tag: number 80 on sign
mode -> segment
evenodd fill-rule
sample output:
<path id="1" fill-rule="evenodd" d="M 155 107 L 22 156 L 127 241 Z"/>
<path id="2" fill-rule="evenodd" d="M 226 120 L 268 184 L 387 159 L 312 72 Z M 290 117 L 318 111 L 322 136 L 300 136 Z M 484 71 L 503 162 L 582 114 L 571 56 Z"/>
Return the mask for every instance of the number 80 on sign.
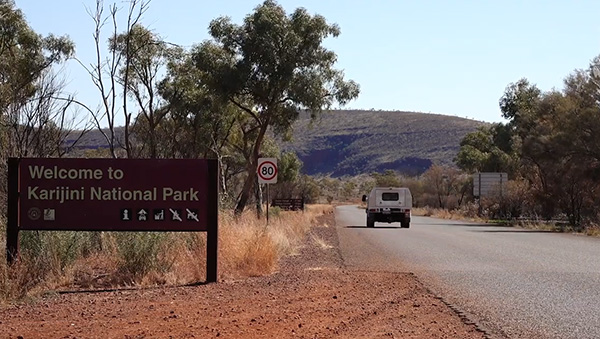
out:
<path id="1" fill-rule="evenodd" d="M 258 175 L 258 182 L 261 184 L 272 184 L 277 183 L 277 171 L 278 173 L 277 164 L 277 158 L 259 158 L 258 161 L 257 173 Z"/>

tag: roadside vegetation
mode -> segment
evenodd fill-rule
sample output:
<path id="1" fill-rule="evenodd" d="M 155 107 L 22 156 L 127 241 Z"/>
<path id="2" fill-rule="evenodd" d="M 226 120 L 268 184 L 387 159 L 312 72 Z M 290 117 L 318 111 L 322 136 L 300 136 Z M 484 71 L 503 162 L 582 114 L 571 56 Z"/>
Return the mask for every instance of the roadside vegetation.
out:
<path id="1" fill-rule="evenodd" d="M 600 222 L 597 207 L 597 196 L 587 195 L 587 189 L 595 191 L 594 187 L 568 192 L 568 186 L 564 187 L 565 191 L 555 186 L 556 192 L 552 196 L 556 199 L 552 213 L 545 213 L 547 197 L 540 192 L 540 183 L 535 181 L 529 182 L 527 178 L 510 171 L 509 180 L 504 186 L 502 190 L 498 187 L 491 191 L 490 195 L 480 198 L 473 196 L 473 174 L 451 165 L 433 165 L 421 175 L 415 176 L 406 175 L 389 170 L 379 173 L 349 177 L 335 178 L 323 177 L 315 179 L 320 186 L 322 195 L 327 201 L 359 204 L 363 209 L 365 204 L 360 201 L 361 194 L 367 194 L 374 186 L 398 186 L 410 188 L 413 198 L 413 207 L 411 214 L 419 216 L 430 216 L 443 219 L 466 220 L 476 222 L 486 222 L 558 232 L 572 232 L 595 236 L 600 235 Z M 580 198 L 579 202 L 581 208 L 572 209 L 573 198 L 571 194 L 577 194 Z M 532 177 L 539 180 L 538 176 Z"/>
<path id="2" fill-rule="evenodd" d="M 562 229 L 595 234 L 599 222 L 600 158 L 600 58 L 596 57 L 585 69 L 577 69 L 565 78 L 563 88 L 543 92 L 525 78 L 508 85 L 499 102 L 503 117 L 509 121 L 504 124 L 495 124 L 467 135 L 463 140 L 455 163 L 468 174 L 478 171 L 507 172 L 510 179 L 503 192 L 499 192 L 484 204 L 489 218 L 516 220 L 538 220 L 557 225 Z"/>
<path id="3" fill-rule="evenodd" d="M 31 28 L 13 0 L 0 0 L 0 120 L 0 248 L 3 258 L 5 252 L 7 177 L 6 159 L 26 157 L 72 157 L 217 159 L 220 168 L 219 179 L 219 279 L 269 274 L 275 271 L 280 257 L 294 252 L 317 215 L 330 212 L 330 207 L 318 205 L 319 189 L 314 179 L 300 174 L 302 164 L 294 153 L 281 151 L 275 139 L 286 139 L 301 109 L 315 118 L 334 105 L 342 106 L 359 95 L 359 86 L 335 67 L 337 55 L 323 46 L 323 40 L 340 35 L 339 27 L 300 7 L 289 14 L 274 1 L 268 0 L 259 5 L 238 24 L 225 17 L 214 18 L 208 25 L 210 39 L 185 48 L 163 38 L 142 23 L 150 1 L 130 0 L 125 5 L 98 1 L 81 10 L 81 16 L 88 16 L 94 27 L 90 34 L 96 45 L 94 60 L 79 60 L 75 46 L 68 36 L 40 35 Z M 20 258 L 10 267 L 0 259 L 0 303 L 60 288 L 108 288 L 137 285 L 177 284 L 204 281 L 206 242 L 204 233 L 72 232 L 21 231 L 20 236 Z M 259 156 L 278 158 L 278 183 L 270 188 L 271 197 L 303 198 L 308 207 L 305 212 L 287 212 L 272 208 L 270 222 L 266 225 L 263 185 L 257 183 L 256 169 Z M 61 76 L 67 61 L 76 62 L 86 71 L 97 91 L 97 102 L 83 102 L 65 90 L 66 79 Z M 106 147 L 91 149 L 79 147 L 80 140 L 93 129 Z"/>
<path id="4" fill-rule="evenodd" d="M 20 260 L 15 265 L 8 267 L 5 260 L 0 260 L 0 305 L 28 297 L 34 297 L 49 291 L 83 289 L 102 289 L 138 286 L 176 285 L 204 282 L 206 270 L 206 233 L 78 232 L 25 232 L 21 234 L 22 251 Z M 254 213 L 247 212 L 237 219 L 232 212 L 221 214 L 219 227 L 219 281 L 266 275 L 277 272 L 279 259 L 283 256 L 296 254 L 304 238 L 318 217 L 333 212 L 331 205 L 307 205 L 305 212 L 293 212 L 281 211 L 271 216 L 268 226 L 265 218 L 258 219 Z M 0 250 L 4 253 L 4 236 L 0 236 Z"/>
<path id="5" fill-rule="evenodd" d="M 405 186 L 411 188 L 415 208 L 412 213 L 452 219 L 456 218 L 505 223 L 521 226 L 563 232 L 575 232 L 598 236 L 600 225 L 600 126 L 600 57 L 596 57 L 585 69 L 577 69 L 565 77 L 563 88 L 544 92 L 527 79 L 521 79 L 508 85 L 499 100 L 499 106 L 506 123 L 497 123 L 481 127 L 463 137 L 453 165 L 435 164 L 419 176 L 409 176 L 391 171 L 324 181 L 328 197 L 345 199 L 367 193 L 373 185 L 390 186 Z M 507 172 L 509 180 L 502 188 L 498 187 L 482 199 L 473 196 L 473 174 L 478 172 Z"/>

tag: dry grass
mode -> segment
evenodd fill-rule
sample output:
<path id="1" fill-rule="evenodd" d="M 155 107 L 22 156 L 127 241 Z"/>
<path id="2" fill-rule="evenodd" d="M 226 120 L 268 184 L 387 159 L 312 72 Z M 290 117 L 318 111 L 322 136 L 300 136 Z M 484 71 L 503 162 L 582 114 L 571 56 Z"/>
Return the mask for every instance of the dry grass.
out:
<path id="1" fill-rule="evenodd" d="M 589 236 L 600 237 L 600 225 L 593 223 L 586 224 L 586 226 L 581 228 L 577 228 L 568 225 L 555 222 L 514 221 L 514 222 L 506 221 L 516 227 L 528 229 L 564 233 L 574 233 L 583 234 Z M 442 209 L 426 207 L 424 208 L 413 208 L 411 212 L 416 216 L 425 216 L 449 220 L 461 220 L 480 223 L 486 223 L 491 221 L 485 218 L 474 216 L 472 211 L 454 210 L 451 211 Z"/>
<path id="2" fill-rule="evenodd" d="M 254 276 L 271 273 L 275 268 L 278 257 L 278 252 L 276 243 L 274 239 L 270 234 L 270 229 L 273 223 L 272 219 L 269 226 L 266 225 L 266 219 L 258 220 L 253 213 L 246 213 L 237 221 L 233 215 L 221 213 L 219 241 L 219 269 L 221 278 L 235 278 L 247 276 Z"/>
<path id="3" fill-rule="evenodd" d="M 600 225 L 596 224 L 595 224 L 588 226 L 585 230 L 585 234 L 589 236 L 600 237 Z"/>
<path id="4" fill-rule="evenodd" d="M 587 224 L 585 227 L 575 227 L 564 222 L 550 221 L 545 222 L 543 221 L 520 221 L 518 222 L 514 222 L 513 224 L 518 227 L 528 229 L 548 231 L 560 233 L 573 233 L 586 235 L 591 236 L 600 236 L 600 228 L 598 224 L 592 223 Z"/>
<path id="5" fill-rule="evenodd" d="M 35 282 L 32 278 L 36 273 L 32 271 L 34 266 L 24 261 L 19 262 L 11 267 L 7 266 L 3 259 L 0 268 L 0 306 L 8 304 L 9 301 L 22 299 L 27 296 L 29 291 L 35 286 Z"/>
<path id="6" fill-rule="evenodd" d="M 333 213 L 334 209 L 335 208 L 331 205 L 325 204 L 316 204 L 312 205 L 307 205 L 306 212 L 308 212 L 309 213 L 311 218 L 313 218 L 320 215 Z"/>
<path id="7" fill-rule="evenodd" d="M 319 248 L 324 249 L 329 249 L 333 248 L 333 246 L 327 243 L 327 242 L 317 235 L 313 233 L 311 233 L 311 238 L 314 244 L 316 244 Z"/>
<path id="8" fill-rule="evenodd" d="M 513 224 L 516 226 L 522 228 L 534 230 L 549 231 L 555 232 L 559 231 L 559 227 L 558 227 L 553 223 L 536 222 L 530 221 L 523 221 Z"/>
<path id="9" fill-rule="evenodd" d="M 417 207 L 413 207 L 411 210 L 411 215 L 418 216 L 429 216 L 433 215 L 431 213 L 432 209 L 431 208 Z"/>
<path id="10" fill-rule="evenodd" d="M 43 244 L 35 253 L 26 249 L 33 244 L 22 243 L 22 257 L 18 264 L 8 268 L 4 260 L 0 260 L 0 305 L 31 296 L 35 296 L 50 290 L 81 288 L 90 289 L 129 286 L 176 285 L 205 280 L 206 258 L 206 233 L 91 233 L 68 237 L 70 247 L 78 249 L 65 255 L 60 246 L 65 244 L 66 233 L 57 232 L 50 237 L 42 237 L 36 241 Z M 257 219 L 255 213 L 250 211 L 237 218 L 227 212 L 220 212 L 219 229 L 219 280 L 238 279 L 246 277 L 267 275 L 277 271 L 280 257 L 297 252 L 305 236 L 320 215 L 334 213 L 331 205 L 308 205 L 305 212 L 290 212 L 282 211 L 276 216 L 271 216 L 268 226 L 265 218 Z M 4 253 L 4 239 L 0 238 L 0 250 Z M 322 246 L 329 246 L 321 240 Z M 320 241 L 313 236 L 314 241 Z"/>
<path id="11" fill-rule="evenodd" d="M 478 217 L 471 212 L 467 212 L 460 210 L 450 210 L 437 208 L 425 207 L 421 207 L 417 208 L 413 208 L 410 213 L 415 216 L 423 216 L 432 217 L 440 219 L 453 220 L 462 220 L 474 222 L 486 222 L 487 220 L 483 218 Z"/>

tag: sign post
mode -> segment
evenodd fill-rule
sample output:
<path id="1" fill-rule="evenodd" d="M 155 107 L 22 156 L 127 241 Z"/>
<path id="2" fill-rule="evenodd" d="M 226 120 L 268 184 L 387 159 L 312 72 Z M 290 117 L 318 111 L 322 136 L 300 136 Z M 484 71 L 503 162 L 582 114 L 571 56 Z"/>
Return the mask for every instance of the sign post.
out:
<path id="1" fill-rule="evenodd" d="M 258 161 L 257 171 L 259 184 L 267 184 L 267 205 L 266 209 L 267 217 L 267 225 L 269 221 L 269 206 L 270 202 L 269 198 L 269 184 L 277 183 L 277 175 L 278 171 L 276 158 L 259 158 Z"/>
<path id="2" fill-rule="evenodd" d="M 494 193 L 495 189 L 498 188 L 500 189 L 500 196 L 502 199 L 503 195 L 504 186 L 508 181 L 508 177 L 507 173 L 501 172 L 478 172 L 473 175 L 473 196 L 479 197 L 478 198 L 479 205 L 478 210 L 478 215 L 481 216 L 482 212 L 482 208 L 481 201 L 482 197 L 489 196 Z"/>
<path id="3" fill-rule="evenodd" d="M 18 257 L 18 232 L 22 230 L 83 231 L 110 231 L 207 232 L 207 282 L 217 282 L 218 216 L 218 165 L 216 160 L 196 159 L 94 159 L 64 158 L 12 158 L 8 160 L 9 170 L 9 191 L 7 241 L 7 259 L 10 264 Z"/>
<path id="4" fill-rule="evenodd" d="M 478 172 L 473 175 L 474 186 L 473 184 L 473 195 L 479 197 L 492 195 L 496 188 L 500 188 L 500 193 L 501 195 L 505 185 L 508 181 L 507 173 L 501 172 Z"/>

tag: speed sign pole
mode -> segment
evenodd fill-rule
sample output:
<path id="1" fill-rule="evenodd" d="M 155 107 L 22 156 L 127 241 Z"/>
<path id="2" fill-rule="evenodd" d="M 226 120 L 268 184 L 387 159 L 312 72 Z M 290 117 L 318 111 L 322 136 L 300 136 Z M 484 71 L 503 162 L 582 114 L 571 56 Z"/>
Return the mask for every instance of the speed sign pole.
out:
<path id="1" fill-rule="evenodd" d="M 278 171 L 276 158 L 258 158 L 258 164 L 257 168 L 258 182 L 260 184 L 267 184 L 267 205 L 266 210 L 267 216 L 266 220 L 268 225 L 269 219 L 269 205 L 270 201 L 269 192 L 269 184 L 277 183 L 277 175 Z"/>

